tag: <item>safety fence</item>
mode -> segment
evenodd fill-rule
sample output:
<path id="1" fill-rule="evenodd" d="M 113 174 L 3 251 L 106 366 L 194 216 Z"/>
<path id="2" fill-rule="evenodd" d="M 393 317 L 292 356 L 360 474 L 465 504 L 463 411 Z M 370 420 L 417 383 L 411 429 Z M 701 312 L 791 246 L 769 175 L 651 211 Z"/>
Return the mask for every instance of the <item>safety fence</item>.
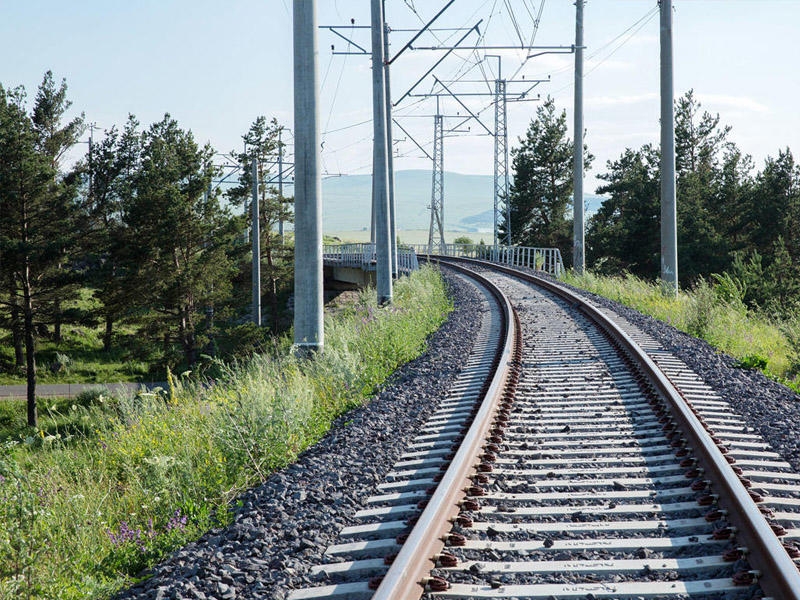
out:
<path id="1" fill-rule="evenodd" d="M 558 277 L 565 271 L 559 248 L 546 248 L 511 246 L 499 246 L 495 247 L 482 244 L 452 244 L 436 245 L 431 248 L 426 244 L 420 245 L 401 245 L 398 249 L 398 269 L 402 274 L 418 269 L 417 255 L 427 255 L 430 248 L 434 255 L 438 254 L 448 256 L 476 258 L 513 266 L 525 267 L 546 272 Z M 358 268 L 367 271 L 375 271 L 377 261 L 375 244 L 367 243 L 328 245 L 323 247 L 323 256 L 325 265 Z"/>
<path id="2" fill-rule="evenodd" d="M 376 271 L 377 258 L 375 244 L 369 243 L 359 243 L 357 244 L 349 244 L 327 245 L 323 246 L 323 258 L 325 266 L 334 266 L 358 268 L 367 271 Z M 403 273 L 408 273 L 419 268 L 417 257 L 413 247 L 402 246 L 397 249 L 398 272 Z"/>
<path id="3" fill-rule="evenodd" d="M 492 246 L 481 244 L 444 244 L 431 247 L 432 254 L 439 254 L 447 256 L 476 258 L 513 266 L 520 266 L 543 271 L 558 277 L 565 271 L 561 254 L 559 248 L 546 248 L 511 246 Z M 429 246 L 425 244 L 413 246 L 417 253 L 427 255 L 429 251 Z"/>

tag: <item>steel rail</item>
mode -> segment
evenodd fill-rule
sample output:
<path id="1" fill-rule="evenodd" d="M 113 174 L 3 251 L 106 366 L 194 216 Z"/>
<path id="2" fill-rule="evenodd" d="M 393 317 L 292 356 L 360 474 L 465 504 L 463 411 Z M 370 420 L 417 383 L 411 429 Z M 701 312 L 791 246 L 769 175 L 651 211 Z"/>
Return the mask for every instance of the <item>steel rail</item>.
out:
<path id="1" fill-rule="evenodd" d="M 460 512 L 460 503 L 468 494 L 463 484 L 475 473 L 481 449 L 485 446 L 508 381 L 511 372 L 520 335 L 517 319 L 509 301 L 499 289 L 487 279 L 471 270 L 452 265 L 455 269 L 465 273 L 485 286 L 498 300 L 503 312 L 505 336 L 492 380 L 470 428 L 465 435 L 462 443 L 428 503 L 374 594 L 371 600 L 415 600 L 422 596 L 430 579 L 430 572 L 436 565 L 436 559 L 445 546 L 445 538 L 452 528 L 452 522 Z"/>
<path id="2" fill-rule="evenodd" d="M 760 575 L 758 582 L 767 595 L 784 600 L 800 600 L 800 571 L 789 556 L 742 482 L 707 432 L 705 427 L 681 393 L 646 353 L 617 324 L 586 300 L 563 286 L 543 278 L 490 262 L 467 258 L 435 257 L 450 266 L 455 261 L 486 267 L 518 278 L 546 289 L 570 303 L 602 328 L 625 349 L 660 393 L 691 447 L 699 464 L 704 470 L 703 475 L 720 494 L 720 500 L 728 504 L 728 519 L 737 529 L 736 536 L 748 550 L 747 559 Z"/>

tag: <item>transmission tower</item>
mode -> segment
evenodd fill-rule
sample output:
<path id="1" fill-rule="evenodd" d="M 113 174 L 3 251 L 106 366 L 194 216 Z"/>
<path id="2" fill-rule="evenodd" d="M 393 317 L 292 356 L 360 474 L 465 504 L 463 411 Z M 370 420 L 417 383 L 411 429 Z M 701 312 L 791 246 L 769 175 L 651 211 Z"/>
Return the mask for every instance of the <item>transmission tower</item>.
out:
<path id="1" fill-rule="evenodd" d="M 506 108 L 507 101 L 506 92 L 506 81 L 500 78 L 495 81 L 495 116 L 494 139 L 494 233 L 493 246 L 496 253 L 498 244 L 511 246 L 510 205 L 508 198 L 508 154 Z M 503 240 L 498 240 L 499 224 L 503 216 L 503 204 L 505 204 L 506 214 L 506 232 Z"/>
<path id="2" fill-rule="evenodd" d="M 433 254 L 434 248 L 438 249 L 441 253 L 445 253 L 445 243 L 443 227 L 444 219 L 443 209 L 444 205 L 444 174 L 443 145 L 444 134 L 443 121 L 443 115 L 440 114 L 437 101 L 437 112 L 434 118 L 434 134 L 433 157 L 431 209 L 431 215 L 428 246 L 428 253 Z"/>

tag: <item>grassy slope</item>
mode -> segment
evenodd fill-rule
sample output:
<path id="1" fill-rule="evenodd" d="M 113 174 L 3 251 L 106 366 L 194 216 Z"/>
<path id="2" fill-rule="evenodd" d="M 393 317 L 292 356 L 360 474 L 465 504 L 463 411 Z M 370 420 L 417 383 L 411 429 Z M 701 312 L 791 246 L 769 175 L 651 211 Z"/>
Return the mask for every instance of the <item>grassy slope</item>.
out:
<path id="1" fill-rule="evenodd" d="M 276 340 L 274 350 L 237 367 L 218 366 L 213 387 L 190 381 L 174 382 L 165 393 L 118 400 L 97 397 L 88 407 L 68 404 L 54 406 L 53 415 L 60 424 L 41 431 L 24 431 L 17 442 L 0 444 L 0 598 L 22 597 L 103 598 L 130 581 L 140 569 L 228 517 L 228 505 L 239 493 L 290 461 L 327 431 L 333 418 L 364 401 L 396 367 L 422 353 L 427 336 L 439 326 L 451 308 L 438 273 L 429 268 L 396 283 L 394 304 L 385 309 L 376 308 L 373 292 L 363 295 L 357 304 L 343 307 L 325 318 L 325 354 L 310 362 L 292 357 L 288 338 Z"/>
<path id="2" fill-rule="evenodd" d="M 702 283 L 690 292 L 683 291 L 673 298 L 664 295 L 657 284 L 649 283 L 632 276 L 618 277 L 602 277 L 589 273 L 581 278 L 569 272 L 564 279 L 568 283 L 624 304 L 671 325 L 682 331 L 705 340 L 718 349 L 737 359 L 745 366 L 758 366 L 768 375 L 798 390 L 798 368 L 800 364 L 800 346 L 795 342 L 799 337 L 793 333 L 800 330 L 797 319 L 778 322 L 764 315 L 750 311 L 738 300 L 729 296 L 721 287 Z"/>
<path id="3" fill-rule="evenodd" d="M 116 326 L 116 347 L 109 353 L 104 352 L 102 346 L 102 329 L 100 325 L 92 326 L 66 324 L 62 326 L 62 342 L 57 344 L 51 340 L 41 336 L 36 340 L 37 377 L 38 383 L 104 383 L 148 380 L 148 349 L 137 340 L 133 330 L 124 326 Z M 13 369 L 14 354 L 11 333 L 5 332 L 0 337 L 0 385 L 25 383 L 25 376 Z M 92 290 L 85 288 L 80 291 L 77 301 L 64 306 L 63 309 L 79 309 L 89 314 L 100 305 L 92 295 Z M 64 370 L 55 371 L 50 367 L 56 362 L 57 352 L 69 357 L 70 363 Z"/>

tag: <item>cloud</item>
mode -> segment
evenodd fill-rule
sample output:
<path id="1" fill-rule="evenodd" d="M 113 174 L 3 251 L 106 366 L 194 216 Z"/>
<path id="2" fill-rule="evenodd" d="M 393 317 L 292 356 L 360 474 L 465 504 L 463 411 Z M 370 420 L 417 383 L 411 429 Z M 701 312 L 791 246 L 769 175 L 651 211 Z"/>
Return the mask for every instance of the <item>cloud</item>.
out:
<path id="1" fill-rule="evenodd" d="M 697 97 L 700 102 L 705 105 L 722 106 L 738 109 L 747 112 L 766 113 L 770 112 L 769 107 L 749 97 L 743 96 L 737 96 L 717 94 L 704 94 L 698 93 Z"/>
<path id="2" fill-rule="evenodd" d="M 628 71 L 640 68 L 640 66 L 632 62 L 623 60 L 614 60 L 607 57 L 604 58 L 601 57 L 593 59 L 588 59 L 585 64 L 585 74 L 588 75 L 592 72 L 601 68 L 605 71 Z"/>
<path id="3" fill-rule="evenodd" d="M 595 107 L 603 107 L 626 106 L 650 102 L 659 98 L 658 93 L 645 93 L 647 94 L 631 95 L 609 96 L 603 96 L 588 98 L 585 104 Z"/>

